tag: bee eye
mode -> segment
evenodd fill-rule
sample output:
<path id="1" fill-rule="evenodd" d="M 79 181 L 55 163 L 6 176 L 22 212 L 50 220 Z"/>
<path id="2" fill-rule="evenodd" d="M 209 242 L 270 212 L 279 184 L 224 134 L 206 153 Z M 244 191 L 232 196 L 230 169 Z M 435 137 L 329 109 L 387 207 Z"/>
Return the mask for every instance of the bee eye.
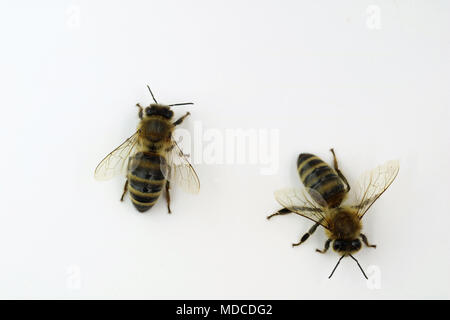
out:
<path id="1" fill-rule="evenodd" d="M 148 107 L 146 108 L 145 109 L 145 114 L 148 116 L 153 114 L 154 113 L 152 108 Z"/>
<path id="2" fill-rule="evenodd" d="M 354 241 L 353 239 L 351 243 L 352 249 L 357 250 L 359 250 L 361 247 L 361 243 L 359 239 L 355 239 Z"/>
<path id="3" fill-rule="evenodd" d="M 333 249 L 336 251 L 340 251 L 342 249 L 343 245 L 342 241 L 340 240 L 335 240 L 333 244 Z"/>

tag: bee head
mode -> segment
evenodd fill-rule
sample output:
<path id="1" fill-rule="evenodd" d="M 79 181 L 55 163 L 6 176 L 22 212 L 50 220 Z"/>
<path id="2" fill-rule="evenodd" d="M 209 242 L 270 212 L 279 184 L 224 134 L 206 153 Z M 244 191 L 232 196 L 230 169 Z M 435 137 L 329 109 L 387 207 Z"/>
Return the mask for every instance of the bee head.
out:
<path id="1" fill-rule="evenodd" d="M 194 104 L 189 102 L 187 103 L 180 103 L 167 105 L 159 104 L 155 98 L 149 86 L 147 84 L 147 87 L 155 103 L 151 104 L 150 105 L 150 106 L 145 108 L 144 112 L 146 117 L 156 115 L 158 115 L 170 120 L 173 116 L 174 114 L 170 107 L 174 106 L 189 105 Z"/>
<path id="2" fill-rule="evenodd" d="M 145 116 L 151 116 L 158 115 L 170 120 L 174 116 L 173 112 L 170 108 L 170 106 L 163 105 L 159 104 L 151 104 L 150 106 L 145 108 Z"/>
<path id="3" fill-rule="evenodd" d="M 353 253 L 359 251 L 361 248 L 361 241 L 358 239 L 351 240 L 335 239 L 333 243 L 333 250 L 339 253 Z"/>

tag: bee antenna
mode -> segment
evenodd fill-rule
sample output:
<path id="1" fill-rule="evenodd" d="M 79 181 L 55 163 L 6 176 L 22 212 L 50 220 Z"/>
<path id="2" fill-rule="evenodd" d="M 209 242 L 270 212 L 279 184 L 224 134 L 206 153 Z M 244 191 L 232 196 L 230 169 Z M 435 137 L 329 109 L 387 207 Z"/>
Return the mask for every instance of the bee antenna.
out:
<path id="1" fill-rule="evenodd" d="M 189 102 L 187 103 L 180 103 L 167 105 L 170 107 L 176 106 L 187 105 L 193 105 L 194 103 Z"/>
<path id="2" fill-rule="evenodd" d="M 340 263 L 340 262 L 345 256 L 345 254 L 340 257 L 342 258 L 340 258 L 332 271 L 332 272 L 328 278 L 330 279 L 334 273 Z"/>
<path id="3" fill-rule="evenodd" d="M 158 104 L 158 103 L 155 98 L 148 84 L 147 87 L 155 103 Z"/>
<path id="4" fill-rule="evenodd" d="M 368 281 L 368 278 L 363 269 L 356 258 L 355 258 L 350 254 L 348 255 L 356 262 L 364 276 Z"/>

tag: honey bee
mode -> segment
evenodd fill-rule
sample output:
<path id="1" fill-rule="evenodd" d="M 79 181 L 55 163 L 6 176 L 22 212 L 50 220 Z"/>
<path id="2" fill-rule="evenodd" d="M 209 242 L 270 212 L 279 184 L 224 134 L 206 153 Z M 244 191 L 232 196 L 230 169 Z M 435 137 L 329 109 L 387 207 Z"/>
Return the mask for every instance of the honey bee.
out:
<path id="1" fill-rule="evenodd" d="M 173 136 L 173 132 L 176 126 L 180 125 L 190 113 L 188 112 L 176 121 L 172 122 L 174 114 L 170 107 L 194 104 L 192 103 L 182 103 L 166 105 L 157 102 L 149 86 L 146 86 L 155 102 L 144 108 L 138 102 L 139 114 L 140 122 L 135 133 L 103 159 L 96 168 L 94 175 L 97 180 L 107 180 L 120 173 L 125 174 L 127 178 L 121 199 L 122 202 L 128 190 L 133 204 L 138 211 L 144 212 L 150 209 L 156 203 L 164 188 L 167 202 L 168 213 L 171 213 L 170 204 L 170 184 L 177 184 L 184 190 L 191 193 L 199 193 L 200 184 L 197 174 L 179 147 Z"/>
<path id="2" fill-rule="evenodd" d="M 320 253 L 326 253 L 331 244 L 334 251 L 341 255 L 341 256 L 329 277 L 330 279 L 343 257 L 349 256 L 356 262 L 366 279 L 367 277 L 359 262 L 352 255 L 362 248 L 361 240 L 368 247 L 376 248 L 376 245 L 370 244 L 366 236 L 362 232 L 362 218 L 375 201 L 385 192 L 395 179 L 399 171 L 399 161 L 389 161 L 362 176 L 358 183 L 360 193 L 355 194 L 357 200 L 347 201 L 350 186 L 345 177 L 339 169 L 334 149 L 330 149 L 333 156 L 333 168 L 315 155 L 303 153 L 298 156 L 297 167 L 300 178 L 305 188 L 301 189 L 292 188 L 275 191 L 275 198 L 284 207 L 266 218 L 270 219 L 274 216 L 294 213 L 316 222 L 301 238 L 299 242 L 292 245 L 297 246 L 303 243 L 314 233 L 318 226 L 322 226 L 325 230 L 328 238 L 325 243 L 323 250 L 315 249 Z"/>

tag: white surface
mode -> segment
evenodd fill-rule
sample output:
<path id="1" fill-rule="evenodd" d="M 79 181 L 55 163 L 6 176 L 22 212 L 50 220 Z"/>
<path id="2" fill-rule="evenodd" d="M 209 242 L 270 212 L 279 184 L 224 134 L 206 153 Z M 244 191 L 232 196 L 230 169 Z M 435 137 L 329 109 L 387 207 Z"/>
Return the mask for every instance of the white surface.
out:
<path id="1" fill-rule="evenodd" d="M 0 126 L 3 148 L 1 163 L 3 170 L 0 194 L 1 236 L 0 298 L 268 298 L 279 299 L 340 298 L 450 298 L 449 251 L 449 162 L 450 4 L 446 1 L 354 1 L 300 1 L 40 1 L 3 1 L 0 8 L 2 113 Z M 135 102 L 151 102 L 145 84 L 150 84 L 158 100 L 169 103 L 193 101 L 195 106 L 175 109 L 177 117 L 189 109 L 193 115 L 182 126 L 192 132 L 197 120 L 207 129 L 277 129 L 281 140 L 275 155 L 280 167 L 273 175 L 261 175 L 259 165 L 195 164 L 203 186 L 197 197 L 173 188 L 172 216 L 167 214 L 163 200 L 147 214 L 139 214 L 128 201 L 119 203 L 124 178 L 99 183 L 93 179 L 93 169 L 104 156 L 133 132 L 138 120 Z M 264 217 L 279 208 L 272 194 L 276 189 L 300 185 L 295 166 L 298 152 L 312 152 L 330 162 L 329 147 L 335 147 L 341 168 L 352 183 L 364 171 L 393 158 L 401 161 L 400 174 L 394 183 L 364 218 L 364 231 L 378 249 L 364 249 L 356 255 L 369 274 L 378 267 L 381 289 L 370 289 L 352 260 L 344 259 L 332 280 L 326 278 L 339 257 L 333 251 L 321 256 L 313 250 L 324 245 L 325 233 L 320 229 L 301 248 L 290 247 L 312 224 L 298 216 L 286 216 L 267 221 Z"/>

